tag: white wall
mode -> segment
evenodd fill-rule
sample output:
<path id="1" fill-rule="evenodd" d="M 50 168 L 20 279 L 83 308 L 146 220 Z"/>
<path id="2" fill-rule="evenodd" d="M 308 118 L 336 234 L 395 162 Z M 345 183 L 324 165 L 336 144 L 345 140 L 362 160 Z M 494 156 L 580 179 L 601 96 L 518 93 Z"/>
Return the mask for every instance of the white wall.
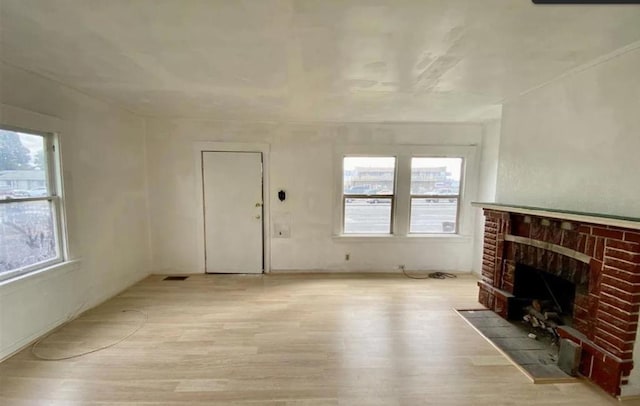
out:
<path id="1" fill-rule="evenodd" d="M 194 273 L 202 272 L 197 239 L 202 232 L 198 211 L 201 186 L 197 183 L 194 143 L 208 141 L 235 142 L 265 142 L 270 144 L 270 202 L 272 219 L 287 214 L 291 223 L 291 238 L 271 238 L 271 270 L 389 271 L 397 269 L 397 265 L 404 264 L 408 269 L 427 270 L 431 269 L 470 272 L 472 263 L 474 211 L 468 209 L 466 235 L 460 238 L 438 238 L 422 239 L 402 238 L 353 241 L 333 237 L 334 201 L 334 147 L 339 144 L 417 144 L 438 145 L 457 144 L 462 145 L 481 144 L 482 126 L 477 124 L 285 124 L 218 122 L 214 121 L 149 119 L 147 123 L 147 141 L 151 237 L 154 272 Z M 477 167 L 473 167 L 467 179 L 469 190 L 464 207 L 475 198 L 477 182 Z M 276 195 L 279 189 L 287 190 L 288 198 L 284 203 L 279 202 Z M 350 261 L 345 261 L 345 253 L 350 253 Z"/>
<path id="2" fill-rule="evenodd" d="M 640 218 L 640 74 L 640 48 L 610 58 L 584 70 L 567 76 L 522 96 L 504 105 L 497 191 L 497 202 L 633 216 Z M 634 350 L 634 367 L 627 386 L 623 387 L 622 396 L 640 395 L 640 329 Z"/>
<path id="3" fill-rule="evenodd" d="M 89 308 L 119 292 L 147 275 L 149 271 L 149 246 L 147 212 L 144 132 L 144 120 L 111 105 L 87 96 L 49 80 L 1 63 L 0 82 L 1 123 L 18 120 L 23 127 L 38 126 L 45 122 L 56 122 L 59 126 L 63 156 L 62 160 L 71 257 L 81 261 L 77 265 L 25 278 L 0 285 L 0 360 L 82 309 Z"/>
<path id="4" fill-rule="evenodd" d="M 496 186 L 499 157 L 499 150 L 501 126 L 501 120 L 497 119 L 486 122 L 483 127 L 483 135 L 480 159 L 479 180 L 477 198 L 477 202 L 495 202 Z M 482 265 L 483 240 L 484 234 L 484 217 L 482 209 L 476 208 L 473 262 L 473 272 L 480 274 Z"/>
<path id="5" fill-rule="evenodd" d="M 640 48 L 628 52 L 535 90 L 504 105 L 497 193 L 497 202 L 594 212 L 640 217 L 640 181 L 638 177 L 640 171 Z"/>

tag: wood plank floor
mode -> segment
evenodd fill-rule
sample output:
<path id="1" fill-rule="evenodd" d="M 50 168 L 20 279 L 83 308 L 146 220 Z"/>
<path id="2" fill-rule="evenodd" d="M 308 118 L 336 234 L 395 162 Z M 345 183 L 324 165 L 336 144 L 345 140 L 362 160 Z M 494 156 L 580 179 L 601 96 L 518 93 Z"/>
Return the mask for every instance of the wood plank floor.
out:
<path id="1" fill-rule="evenodd" d="M 79 358 L 63 361 L 41 361 L 25 350 L 0 365 L 0 405 L 185 404 L 220 405 L 430 405 L 616 405 L 620 403 L 585 381 L 567 384 L 534 385 L 454 312 L 453 308 L 477 308 L 475 279 L 470 276 L 441 280 L 413 280 L 393 275 L 327 275 L 282 275 L 260 276 L 194 275 L 185 281 L 162 281 L 163 276 L 152 276 L 65 326 L 42 343 L 37 351 L 46 356 L 61 356 L 107 344 L 132 331 L 143 319 L 142 313 L 121 311 L 132 308 L 145 312 L 149 319 L 137 333 L 114 347 Z"/>

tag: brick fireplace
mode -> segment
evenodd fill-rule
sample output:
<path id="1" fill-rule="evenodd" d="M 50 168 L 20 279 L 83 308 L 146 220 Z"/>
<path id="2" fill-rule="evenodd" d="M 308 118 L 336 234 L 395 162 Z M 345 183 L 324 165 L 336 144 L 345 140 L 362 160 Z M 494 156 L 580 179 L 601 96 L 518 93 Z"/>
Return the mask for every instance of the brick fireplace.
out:
<path id="1" fill-rule="evenodd" d="M 620 395 L 633 367 L 633 350 L 637 332 L 640 303 L 640 221 L 615 217 L 552 211 L 532 208 L 479 203 L 475 205 L 484 209 L 485 219 L 482 276 L 478 283 L 480 303 L 506 318 L 514 318 L 514 288 L 516 269 L 534 269 L 570 282 L 575 286 L 575 296 L 564 301 L 571 314 L 571 324 L 557 328 L 560 337 L 571 340 L 581 346 L 581 360 L 579 372 L 613 395 Z"/>

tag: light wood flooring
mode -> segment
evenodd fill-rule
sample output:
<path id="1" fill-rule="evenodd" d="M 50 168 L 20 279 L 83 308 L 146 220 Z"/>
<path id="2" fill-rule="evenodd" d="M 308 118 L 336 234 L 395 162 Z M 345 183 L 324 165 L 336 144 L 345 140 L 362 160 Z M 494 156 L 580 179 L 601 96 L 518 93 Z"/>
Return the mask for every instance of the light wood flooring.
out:
<path id="1" fill-rule="evenodd" d="M 128 339 L 106 350 L 66 361 L 44 361 L 36 359 L 28 348 L 0 364 L 0 405 L 172 404 L 231 405 L 574 405 L 592 406 L 621 404 L 596 387 L 582 380 L 576 383 L 534 385 L 464 321 L 453 308 L 478 308 L 476 280 L 470 276 L 441 280 L 412 280 L 396 274 L 304 275 L 237 276 L 227 275 L 193 275 L 185 281 L 163 281 L 163 276 L 151 276 L 116 297 L 81 316 L 44 340 L 37 351 L 45 356 L 62 356 L 104 345 L 126 335 L 143 321 L 143 313 L 121 311 L 129 308 L 147 313 L 148 319 L 141 329 Z M 639 402 L 623 402 L 625 406 Z"/>

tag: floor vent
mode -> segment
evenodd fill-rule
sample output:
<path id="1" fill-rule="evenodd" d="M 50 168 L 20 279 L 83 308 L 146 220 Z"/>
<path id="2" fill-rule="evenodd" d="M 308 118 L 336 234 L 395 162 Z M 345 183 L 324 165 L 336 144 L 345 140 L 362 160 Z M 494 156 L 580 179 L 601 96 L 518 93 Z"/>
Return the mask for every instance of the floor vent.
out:
<path id="1" fill-rule="evenodd" d="M 182 281 L 187 279 L 189 277 L 187 276 L 168 276 L 163 279 L 163 280 L 168 281 Z"/>

